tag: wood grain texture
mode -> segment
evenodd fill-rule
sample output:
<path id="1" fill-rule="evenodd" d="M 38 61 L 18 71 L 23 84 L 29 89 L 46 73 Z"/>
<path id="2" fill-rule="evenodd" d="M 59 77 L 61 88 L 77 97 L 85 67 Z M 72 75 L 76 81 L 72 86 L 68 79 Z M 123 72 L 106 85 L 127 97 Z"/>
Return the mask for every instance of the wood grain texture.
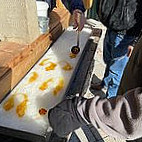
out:
<path id="1" fill-rule="evenodd" d="M 27 45 L 10 42 L 0 42 L 0 101 L 11 89 L 15 88 L 14 87 L 24 76 L 39 59 L 48 49 L 51 44 L 61 35 L 65 28 L 67 28 L 69 23 L 70 15 L 67 10 L 59 9 L 57 8 L 52 11 L 50 15 L 50 28 L 48 32 L 47 30 L 47 33 L 40 35 L 35 41 L 30 44 L 25 44 Z"/>

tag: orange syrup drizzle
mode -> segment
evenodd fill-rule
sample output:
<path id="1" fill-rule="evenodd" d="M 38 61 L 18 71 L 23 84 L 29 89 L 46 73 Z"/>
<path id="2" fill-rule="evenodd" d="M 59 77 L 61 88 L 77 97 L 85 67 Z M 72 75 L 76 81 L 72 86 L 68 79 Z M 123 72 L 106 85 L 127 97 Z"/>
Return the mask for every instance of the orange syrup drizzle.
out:
<path id="1" fill-rule="evenodd" d="M 32 83 L 37 80 L 37 78 L 40 76 L 35 72 L 32 73 L 34 74 L 30 77 L 28 82 L 31 83 Z"/>
<path id="2" fill-rule="evenodd" d="M 73 68 L 70 63 L 66 62 L 67 61 L 63 61 L 61 62 L 65 62 L 65 64 L 62 68 L 63 70 L 68 71 L 72 70 Z"/>
<path id="3" fill-rule="evenodd" d="M 46 81 L 42 83 L 42 85 L 38 88 L 43 91 L 47 89 L 49 85 L 50 82 L 53 82 L 53 78 L 51 78 Z"/>
<path id="4" fill-rule="evenodd" d="M 12 96 L 8 98 L 8 100 L 4 103 L 3 107 L 5 111 L 10 111 L 14 106 L 14 95 L 12 95 Z"/>
<path id="5" fill-rule="evenodd" d="M 47 71 L 54 70 L 57 65 L 56 63 L 50 62 L 49 61 L 49 66 L 48 66 L 44 69 Z"/>
<path id="6" fill-rule="evenodd" d="M 28 96 L 26 94 L 22 94 L 24 95 L 24 99 L 16 108 L 16 112 L 18 116 L 19 117 L 23 117 L 24 116 L 27 109 Z"/>
<path id="7" fill-rule="evenodd" d="M 41 108 L 40 110 L 39 108 L 39 114 L 42 115 L 46 115 L 47 111 L 45 108 Z"/>
<path id="8" fill-rule="evenodd" d="M 64 86 L 64 82 L 63 78 L 60 78 L 59 81 L 58 85 L 54 88 L 53 93 L 54 96 L 58 96 L 56 95 L 62 90 Z"/>
<path id="9" fill-rule="evenodd" d="M 77 55 L 72 53 L 70 53 L 69 56 L 71 59 L 76 58 Z"/>
<path id="10" fill-rule="evenodd" d="M 46 62 L 50 59 L 45 59 L 38 64 L 41 66 L 43 66 L 48 63 Z"/>

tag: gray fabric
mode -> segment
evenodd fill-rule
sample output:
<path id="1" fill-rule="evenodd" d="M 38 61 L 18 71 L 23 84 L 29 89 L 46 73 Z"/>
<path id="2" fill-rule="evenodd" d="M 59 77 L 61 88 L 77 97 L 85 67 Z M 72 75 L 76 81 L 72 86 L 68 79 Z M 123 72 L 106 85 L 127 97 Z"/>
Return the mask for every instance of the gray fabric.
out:
<path id="1" fill-rule="evenodd" d="M 142 137 L 142 105 L 142 87 L 138 87 L 138 88 L 130 90 L 123 96 L 119 96 L 114 98 L 108 99 L 103 99 L 98 96 L 97 96 L 90 100 L 83 99 L 77 98 L 69 99 L 65 100 L 49 111 L 49 121 L 54 131 L 58 136 L 63 137 L 67 136 L 69 133 L 74 131 L 74 130 L 87 124 L 88 120 L 88 118 L 86 119 L 87 114 L 89 114 L 89 119 L 92 124 L 97 128 L 98 127 L 102 129 L 105 133 L 113 137 L 119 138 L 127 140 L 131 140 L 136 139 Z M 86 105 L 89 100 L 89 106 L 87 109 Z"/>
<path id="2" fill-rule="evenodd" d="M 86 125 L 86 123 L 81 117 L 76 109 L 77 104 L 80 99 L 80 98 L 76 97 L 78 98 L 67 99 L 62 102 L 55 107 L 49 110 L 49 115 L 48 113 L 49 121 L 49 122 L 54 131 L 58 136 L 62 137 L 66 137 L 69 133 L 74 131 L 76 129 L 82 126 L 82 125 Z"/>
<path id="3" fill-rule="evenodd" d="M 99 127 L 100 128 L 107 134 L 113 137 L 127 140 L 131 140 L 136 139 L 142 137 L 142 114 L 141 116 L 142 111 L 141 106 L 142 108 L 142 88 L 140 87 L 138 87 L 138 88 L 130 90 L 123 96 L 119 96 L 114 98 L 108 99 L 102 99 L 98 96 L 94 97 L 90 105 L 90 108 L 87 110 L 83 109 L 85 104 L 81 105 L 78 107 L 78 111 L 83 118 L 85 113 L 88 111 L 89 111 L 89 118 L 91 122 L 95 127 Z"/>

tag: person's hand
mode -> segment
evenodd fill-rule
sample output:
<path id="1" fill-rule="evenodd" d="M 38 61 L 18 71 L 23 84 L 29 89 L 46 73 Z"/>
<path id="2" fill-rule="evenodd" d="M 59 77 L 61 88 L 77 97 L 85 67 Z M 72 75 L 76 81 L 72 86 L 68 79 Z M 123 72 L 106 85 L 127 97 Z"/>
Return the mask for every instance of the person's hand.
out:
<path id="1" fill-rule="evenodd" d="M 86 99 L 81 96 L 74 96 L 73 95 L 62 101 L 54 107 L 49 110 L 48 113 L 49 122 L 51 127 L 56 134 L 60 137 L 65 137 L 69 135 L 70 133 L 86 124 L 86 121 L 78 114 L 77 107 L 78 104 L 81 100 L 81 103 L 86 100 Z"/>
<path id="2" fill-rule="evenodd" d="M 130 57 L 134 48 L 133 46 L 129 45 L 128 48 L 127 56 Z"/>
<path id="3" fill-rule="evenodd" d="M 78 9 L 77 9 L 73 11 L 73 24 L 74 24 L 73 28 L 76 29 L 78 30 L 76 31 L 81 31 L 83 28 L 86 21 L 84 13 L 82 11 Z"/>

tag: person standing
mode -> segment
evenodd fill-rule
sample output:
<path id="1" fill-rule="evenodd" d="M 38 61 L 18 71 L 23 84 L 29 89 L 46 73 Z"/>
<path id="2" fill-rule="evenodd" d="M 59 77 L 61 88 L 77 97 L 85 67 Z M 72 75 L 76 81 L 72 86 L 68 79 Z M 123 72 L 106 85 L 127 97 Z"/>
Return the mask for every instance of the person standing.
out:
<path id="1" fill-rule="evenodd" d="M 131 55 L 134 47 L 137 42 L 141 32 L 142 28 L 142 1 L 140 0 L 120 0 L 116 1 L 108 0 L 98 0 L 97 3 L 98 6 L 96 6 L 99 19 L 107 28 L 106 34 L 104 39 L 103 52 L 103 58 L 106 65 L 106 67 L 103 79 L 102 79 L 101 83 L 97 84 L 92 84 L 91 87 L 93 89 L 100 90 L 105 87 L 107 90 L 106 94 L 107 98 L 110 98 L 116 96 L 124 70 Z M 69 5 L 70 5 L 69 10 L 73 15 L 74 17 L 74 28 L 77 28 L 77 30 L 81 31 L 83 27 L 85 22 L 85 18 L 84 13 L 85 9 L 82 0 L 68 0 Z M 80 20 L 77 19 L 78 15 L 80 15 Z M 64 4 L 67 0 L 62 0 Z"/>

